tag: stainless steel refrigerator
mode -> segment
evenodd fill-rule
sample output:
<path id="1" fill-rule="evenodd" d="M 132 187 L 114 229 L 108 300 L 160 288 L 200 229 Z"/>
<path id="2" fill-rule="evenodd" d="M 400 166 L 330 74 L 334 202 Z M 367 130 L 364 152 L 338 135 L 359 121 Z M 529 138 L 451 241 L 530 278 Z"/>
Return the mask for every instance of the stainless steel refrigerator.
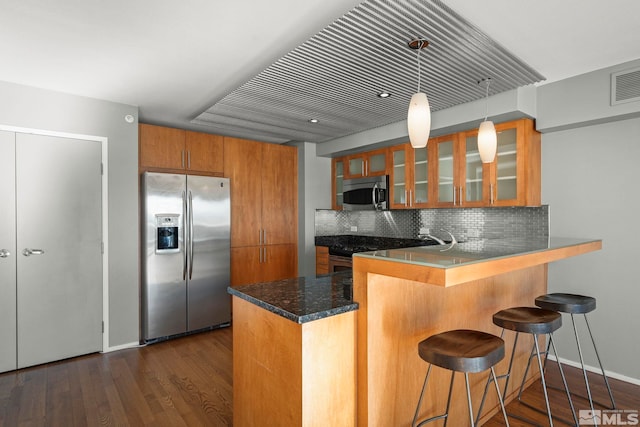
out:
<path id="1" fill-rule="evenodd" d="M 213 326 L 222 326 L 230 323 L 230 299 L 226 290 L 230 283 L 230 184 L 228 178 L 145 172 L 142 179 L 143 217 L 142 262 L 142 342 L 148 342 Z"/>

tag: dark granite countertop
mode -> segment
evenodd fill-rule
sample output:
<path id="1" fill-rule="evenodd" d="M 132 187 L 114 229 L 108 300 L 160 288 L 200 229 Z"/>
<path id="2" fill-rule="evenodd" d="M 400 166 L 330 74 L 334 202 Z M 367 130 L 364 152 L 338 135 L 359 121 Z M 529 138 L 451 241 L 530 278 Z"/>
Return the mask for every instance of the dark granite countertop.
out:
<path id="1" fill-rule="evenodd" d="M 436 241 L 429 239 L 405 238 L 398 238 L 358 235 L 334 235 L 330 236 L 315 236 L 315 246 L 324 246 L 329 247 L 330 254 L 349 256 L 353 253 L 370 251 L 374 250 L 391 249 L 410 247 L 438 245 Z"/>
<path id="2" fill-rule="evenodd" d="M 300 324 L 351 311 L 357 310 L 359 305 L 352 300 L 352 271 L 343 271 L 327 275 L 286 279 L 278 281 L 252 284 L 235 287 L 228 287 L 228 293 L 243 299 L 267 310 Z"/>

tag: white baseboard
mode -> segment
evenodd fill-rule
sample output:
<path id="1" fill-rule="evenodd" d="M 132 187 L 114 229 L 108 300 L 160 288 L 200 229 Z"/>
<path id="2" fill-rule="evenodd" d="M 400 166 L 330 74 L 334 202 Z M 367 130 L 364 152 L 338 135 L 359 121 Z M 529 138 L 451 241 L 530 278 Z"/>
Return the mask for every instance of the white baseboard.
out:
<path id="1" fill-rule="evenodd" d="M 117 346 L 111 347 L 109 347 L 105 349 L 103 349 L 102 353 L 107 353 L 120 350 L 132 348 L 142 347 L 145 345 L 142 345 L 138 342 L 131 342 L 133 343 L 129 343 Z"/>
<path id="2" fill-rule="evenodd" d="M 629 383 L 636 385 L 640 385 L 640 379 L 638 379 L 626 376 L 607 370 L 605 370 L 607 377 L 612 378 Z M 581 369 L 581 363 L 562 358 L 560 358 L 561 363 L 563 364 Z M 590 372 L 602 375 L 602 373 L 600 369 L 589 365 L 585 365 L 585 369 Z M 555 355 L 549 354 L 548 358 L 551 360 L 557 361 Z"/>

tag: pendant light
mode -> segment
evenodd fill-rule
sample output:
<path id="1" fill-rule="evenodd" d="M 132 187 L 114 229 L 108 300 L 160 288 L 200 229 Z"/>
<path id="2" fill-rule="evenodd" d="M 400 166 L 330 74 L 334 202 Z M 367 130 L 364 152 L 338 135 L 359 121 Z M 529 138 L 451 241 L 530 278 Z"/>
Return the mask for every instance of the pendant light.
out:
<path id="1" fill-rule="evenodd" d="M 478 82 L 479 84 L 486 83 L 486 109 L 485 120 L 480 125 L 477 139 L 478 149 L 482 163 L 490 163 L 494 161 L 496 155 L 497 145 L 497 135 L 493 122 L 487 120 L 488 116 L 488 103 L 489 89 L 491 78 L 486 78 Z"/>
<path id="2" fill-rule="evenodd" d="M 411 98 L 408 112 L 407 123 L 410 142 L 413 148 L 422 148 L 426 146 L 428 141 L 431 123 L 431 119 L 430 108 L 426 93 L 420 92 L 420 50 L 428 46 L 428 41 L 423 39 L 417 39 L 409 42 L 408 46 L 413 49 L 417 50 L 418 76 L 418 90 Z"/>

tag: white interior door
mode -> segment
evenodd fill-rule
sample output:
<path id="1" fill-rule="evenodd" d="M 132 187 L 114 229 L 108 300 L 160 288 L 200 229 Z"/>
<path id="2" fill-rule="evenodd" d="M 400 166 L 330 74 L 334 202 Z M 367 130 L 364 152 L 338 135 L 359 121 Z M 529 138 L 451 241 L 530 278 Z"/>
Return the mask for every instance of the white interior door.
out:
<path id="1" fill-rule="evenodd" d="M 102 349 L 102 240 L 101 195 L 101 146 L 100 142 L 20 133 L 16 135 L 16 163 L 17 297 L 17 363 L 19 368 L 98 351 Z"/>
<path id="2" fill-rule="evenodd" d="M 15 210 L 15 132 L 0 131 L 0 262 L 0 372 L 16 370 L 16 257 Z"/>

